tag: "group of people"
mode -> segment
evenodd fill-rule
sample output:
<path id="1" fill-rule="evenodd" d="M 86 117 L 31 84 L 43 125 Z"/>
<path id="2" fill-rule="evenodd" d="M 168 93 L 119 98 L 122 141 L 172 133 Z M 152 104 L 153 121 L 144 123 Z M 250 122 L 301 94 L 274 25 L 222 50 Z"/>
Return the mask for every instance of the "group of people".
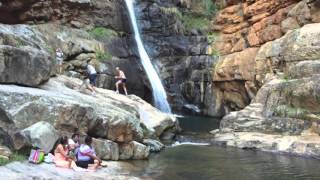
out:
<path id="1" fill-rule="evenodd" d="M 100 166 L 102 162 L 100 158 L 96 155 L 94 148 L 92 146 L 92 137 L 88 136 L 85 137 L 84 142 L 83 144 L 80 144 L 80 138 L 79 134 L 73 134 L 70 140 L 67 136 L 64 136 L 58 139 L 55 145 L 54 150 L 54 162 L 57 167 L 68 168 L 75 169 L 73 170 L 78 170 L 82 168 L 85 169 L 94 171 L 95 170 Z"/>
<path id="2" fill-rule="evenodd" d="M 90 59 L 88 62 L 87 60 L 86 71 L 86 75 L 80 88 L 84 87 L 90 90 L 93 96 L 97 95 L 96 94 L 96 84 L 97 72 L 93 65 L 92 65 Z M 126 77 L 124 72 L 118 67 L 116 67 L 117 76 L 115 76 L 116 82 L 115 84 L 116 88 L 116 93 L 119 93 L 119 86 L 122 85 L 125 95 L 128 95 L 126 87 Z M 57 70 L 58 74 L 61 74 L 62 72 L 62 68 L 63 56 L 64 56 L 63 52 L 59 47 L 56 51 L 57 66 Z"/>

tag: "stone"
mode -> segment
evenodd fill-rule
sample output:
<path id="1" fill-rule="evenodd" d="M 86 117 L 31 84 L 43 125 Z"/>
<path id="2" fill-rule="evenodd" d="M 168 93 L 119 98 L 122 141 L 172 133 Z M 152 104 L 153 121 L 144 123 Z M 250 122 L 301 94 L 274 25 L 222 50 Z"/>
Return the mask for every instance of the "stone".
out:
<path id="1" fill-rule="evenodd" d="M 8 147 L 4 146 L 0 146 L 0 156 L 6 158 L 4 157 L 9 158 L 12 153 L 10 149 Z"/>
<path id="2" fill-rule="evenodd" d="M 49 123 L 47 122 L 41 121 L 21 131 L 21 134 L 27 138 L 27 139 L 33 147 L 36 147 L 42 149 L 45 153 L 49 153 L 54 147 L 53 147 L 55 143 L 58 139 L 59 138 L 58 131 Z"/>
<path id="3" fill-rule="evenodd" d="M 96 152 L 97 156 L 104 160 L 118 160 L 119 158 L 119 148 L 117 143 L 113 142 L 108 140 L 98 139 L 93 138 L 92 146 L 93 146 Z"/>
<path id="4" fill-rule="evenodd" d="M 156 140 L 150 139 L 144 139 L 142 143 L 147 146 L 150 150 L 150 152 L 159 152 L 164 148 L 165 148 L 164 144 L 163 144 L 160 142 Z"/>
<path id="5" fill-rule="evenodd" d="M 289 30 L 293 30 L 299 28 L 300 26 L 295 18 L 290 17 L 281 22 L 281 29 L 283 33 L 287 33 Z"/>
<path id="6" fill-rule="evenodd" d="M 123 160 L 130 159 L 144 159 L 148 158 L 150 150 L 150 148 L 149 147 L 142 144 L 138 142 L 134 141 L 124 144 L 122 144 L 119 146 L 120 150 L 120 154 L 119 159 Z"/>
<path id="7" fill-rule="evenodd" d="M 117 143 L 126 143 L 134 140 L 140 142 L 146 138 L 161 136 L 164 131 L 170 129 L 176 129 L 178 125 L 174 116 L 161 112 L 135 95 L 125 96 L 117 94 L 113 91 L 97 88 L 97 96 L 93 96 L 84 94 L 78 91 L 81 84 L 81 80 L 64 76 L 58 76 L 51 79 L 39 88 L 22 87 L 13 85 L 0 85 L 0 102 L 2 111 L 4 111 L 9 120 L 1 119 L 0 124 L 4 131 L 10 135 L 17 149 L 21 148 L 25 142 L 23 138 L 17 132 L 35 124 L 40 121 L 46 122 L 52 125 L 60 134 L 69 134 L 72 132 L 77 131 L 82 134 L 89 134 L 93 137 L 107 139 Z M 139 113 L 142 111 L 143 115 Z"/>

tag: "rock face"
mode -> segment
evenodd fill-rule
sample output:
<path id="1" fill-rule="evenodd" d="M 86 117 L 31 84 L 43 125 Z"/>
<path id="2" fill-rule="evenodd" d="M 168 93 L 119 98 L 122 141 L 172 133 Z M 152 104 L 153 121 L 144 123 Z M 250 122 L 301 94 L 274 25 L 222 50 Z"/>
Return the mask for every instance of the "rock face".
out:
<path id="1" fill-rule="evenodd" d="M 54 64 L 53 58 L 42 48 L 39 45 L 43 44 L 44 40 L 40 37 L 37 37 L 37 31 L 33 31 L 31 27 L 23 25 L 10 26 L 6 25 L 0 25 L 0 56 L 1 54 L 0 63 L 0 83 L 11 83 L 24 85 L 29 86 L 37 86 L 49 79 L 51 75 L 53 70 Z"/>
<path id="2" fill-rule="evenodd" d="M 174 13 L 170 13 L 170 9 L 174 9 L 179 12 L 179 8 L 187 6 L 183 1 L 163 1 L 157 0 L 152 2 L 146 1 L 137 1 L 136 8 L 137 19 L 141 30 L 142 38 L 148 53 L 160 77 L 167 92 L 169 102 L 173 110 L 179 112 L 183 111 L 190 114 L 198 114 L 216 116 L 221 116 L 221 112 L 215 108 L 211 73 L 215 59 L 208 55 L 208 41 L 206 35 L 194 29 L 194 33 L 184 33 L 184 28 L 179 18 Z M 196 108 L 184 108 L 185 104 L 189 104 Z M 199 109 L 198 113 L 196 109 Z"/>
<path id="3" fill-rule="evenodd" d="M 282 37 L 286 33 L 292 30 L 297 29 L 307 24 L 312 23 L 320 22 L 319 15 L 319 6 L 317 6 L 316 1 L 302 0 L 304 1 L 289 0 L 273 1 L 255 0 L 253 1 L 224 1 L 227 3 L 221 3 L 224 7 L 218 14 L 215 20 L 215 30 L 219 32 L 217 40 L 212 44 L 212 48 L 216 49 L 222 55 L 219 61 L 215 67 L 215 72 L 213 75 L 213 80 L 216 88 L 215 90 L 217 98 L 217 106 L 224 106 L 227 112 L 242 109 L 249 104 L 263 83 L 261 83 L 267 72 L 272 72 L 270 68 L 268 69 L 261 67 L 270 67 L 271 62 L 262 57 L 263 61 L 260 61 L 261 52 L 267 46 L 261 46 L 267 43 L 271 46 L 269 42 Z M 277 53 L 281 47 L 272 42 L 273 47 L 271 51 L 266 53 Z M 302 56 L 295 53 L 286 58 L 291 60 L 289 61 L 294 61 Z M 290 44 L 294 44 L 289 41 L 283 42 L 282 46 L 288 47 L 288 52 Z M 272 65 L 282 70 L 279 60 L 277 66 L 272 61 Z"/>
<path id="4" fill-rule="evenodd" d="M 124 96 L 115 94 L 113 91 L 98 89 L 97 97 L 83 94 L 77 91 L 81 83 L 79 79 L 68 78 L 64 76 L 60 76 L 56 78 L 52 78 L 45 84 L 40 87 L 41 89 L 22 87 L 11 85 L 0 85 L 0 91 L 2 94 L 0 99 L 3 116 L 7 117 L 6 121 L 1 119 L 1 126 L 11 137 L 13 141 L 13 145 L 15 149 L 22 149 L 21 145 L 24 140 L 19 134 L 26 132 L 22 130 L 40 121 L 44 121 L 50 124 L 61 134 L 69 134 L 77 130 L 82 134 L 88 134 L 92 136 L 112 141 L 116 143 L 128 143 L 132 141 L 142 142 L 144 138 L 158 138 L 162 133 L 171 128 L 176 128 L 176 121 L 174 117 L 160 112 L 144 101 L 132 95 L 128 98 Z M 150 117 L 149 121 L 142 119 L 139 111 L 143 111 L 143 113 Z M 109 154 L 105 154 L 106 159 L 116 159 L 117 155 Z M 101 142 L 99 146 L 106 149 L 108 142 Z M 116 149 L 116 145 L 111 143 L 110 148 L 112 150 Z M 157 117 L 153 123 L 152 119 L 153 117 Z"/>
<path id="5" fill-rule="evenodd" d="M 21 131 L 21 134 L 26 137 L 29 143 L 34 147 L 41 148 L 45 153 L 49 153 L 54 147 L 53 147 L 58 138 L 59 138 L 58 131 L 54 129 L 54 127 L 50 124 L 47 122 L 41 121 Z"/>
<path id="6" fill-rule="evenodd" d="M 320 24 L 315 23 L 306 25 L 302 28 L 290 31 L 283 37 L 274 41 L 267 43 L 261 47 L 256 56 L 255 62 L 257 73 L 256 79 L 258 83 L 263 84 L 251 104 L 240 111 L 236 112 L 232 112 L 224 117 L 221 122 L 220 131 L 217 136 L 217 141 L 223 141 L 231 145 L 246 148 L 255 148 L 268 151 L 276 151 L 318 157 L 319 155 L 317 148 L 320 142 L 319 129 L 319 122 L 320 106 L 319 96 L 320 90 L 318 85 L 320 76 L 319 65 L 319 60 Z M 271 75 L 266 72 L 277 70 L 279 75 L 275 74 Z"/>

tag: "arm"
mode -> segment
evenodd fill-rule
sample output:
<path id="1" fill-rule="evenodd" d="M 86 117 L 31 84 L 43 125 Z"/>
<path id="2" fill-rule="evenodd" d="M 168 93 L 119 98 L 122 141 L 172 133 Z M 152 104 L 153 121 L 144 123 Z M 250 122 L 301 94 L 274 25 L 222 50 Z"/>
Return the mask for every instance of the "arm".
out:
<path id="1" fill-rule="evenodd" d="M 69 157 L 61 144 L 59 144 L 57 148 L 58 153 L 59 153 L 67 159 L 69 158 Z"/>
<path id="2" fill-rule="evenodd" d="M 102 160 L 92 153 L 86 153 L 86 155 L 93 159 L 98 160 L 101 164 Z"/>

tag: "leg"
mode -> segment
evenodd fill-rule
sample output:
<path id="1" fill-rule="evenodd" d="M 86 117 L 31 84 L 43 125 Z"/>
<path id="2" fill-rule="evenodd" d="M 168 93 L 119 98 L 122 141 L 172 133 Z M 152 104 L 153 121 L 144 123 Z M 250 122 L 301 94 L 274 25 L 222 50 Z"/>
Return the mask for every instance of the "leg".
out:
<path id="1" fill-rule="evenodd" d="M 117 81 L 115 85 L 116 85 L 116 92 L 119 93 L 119 85 L 121 82 L 121 80 L 120 80 L 118 81 Z"/>
<path id="2" fill-rule="evenodd" d="M 90 164 L 88 165 L 88 169 L 92 170 L 96 170 L 98 168 L 100 164 L 98 160 L 94 160 L 94 164 Z"/>
<path id="3" fill-rule="evenodd" d="M 127 84 L 123 83 L 123 88 L 126 96 L 127 95 L 128 95 L 126 87 L 126 85 Z"/>

